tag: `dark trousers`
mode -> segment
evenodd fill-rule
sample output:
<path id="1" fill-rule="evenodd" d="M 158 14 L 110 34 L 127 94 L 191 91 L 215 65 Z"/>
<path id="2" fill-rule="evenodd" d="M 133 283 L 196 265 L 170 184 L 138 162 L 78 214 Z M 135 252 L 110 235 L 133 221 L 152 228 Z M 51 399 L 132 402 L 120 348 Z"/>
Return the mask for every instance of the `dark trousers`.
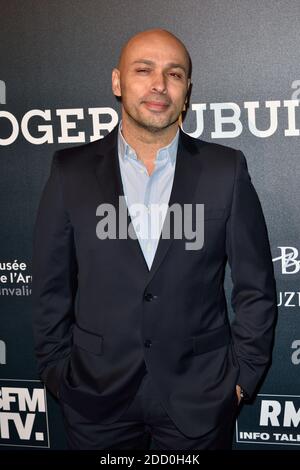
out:
<path id="1" fill-rule="evenodd" d="M 160 402 L 154 387 L 149 372 L 143 377 L 138 391 L 126 410 L 116 423 L 108 424 L 102 424 L 90 422 L 76 411 L 62 402 L 62 408 L 68 443 L 70 449 L 91 450 L 187 450 L 222 449 L 231 449 L 234 424 L 234 415 L 231 422 L 225 422 L 208 433 L 197 438 L 190 438 L 186 436 L 177 428 L 164 409 Z"/>

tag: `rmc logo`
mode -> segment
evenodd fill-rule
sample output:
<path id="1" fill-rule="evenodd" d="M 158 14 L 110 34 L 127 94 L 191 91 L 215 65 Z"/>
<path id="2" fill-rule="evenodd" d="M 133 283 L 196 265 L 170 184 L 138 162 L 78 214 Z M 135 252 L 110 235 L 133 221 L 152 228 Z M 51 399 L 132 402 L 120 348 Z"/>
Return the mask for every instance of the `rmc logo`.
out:
<path id="1" fill-rule="evenodd" d="M 0 379 L 0 445 L 7 446 L 47 447 L 49 446 L 46 394 L 45 389 L 40 381 L 10 380 Z"/>
<path id="2" fill-rule="evenodd" d="M 259 394 L 256 399 L 250 410 L 244 409 L 242 414 L 239 417 L 236 423 L 236 442 L 246 444 L 268 444 L 286 446 L 300 446 L 300 436 L 299 432 L 300 420 L 300 396 L 294 395 L 275 395 Z"/>

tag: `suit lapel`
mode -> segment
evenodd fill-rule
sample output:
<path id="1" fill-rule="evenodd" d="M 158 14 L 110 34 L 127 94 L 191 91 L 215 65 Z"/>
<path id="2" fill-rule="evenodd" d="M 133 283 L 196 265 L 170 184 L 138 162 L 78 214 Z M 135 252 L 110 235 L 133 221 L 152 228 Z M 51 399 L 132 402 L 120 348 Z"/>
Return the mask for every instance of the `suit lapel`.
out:
<path id="1" fill-rule="evenodd" d="M 119 163 L 118 152 L 118 143 L 117 139 L 118 133 L 118 126 L 116 126 L 110 134 L 106 137 L 104 142 L 98 141 L 101 148 L 97 156 L 98 160 L 96 166 L 96 174 L 99 184 L 100 194 L 100 198 L 104 203 L 113 205 L 116 209 L 117 229 L 117 235 L 119 228 L 119 197 L 124 195 L 124 191 Z M 149 272 L 148 266 L 145 259 L 141 248 L 138 239 L 134 239 L 127 236 L 126 249 L 131 252 L 130 258 L 135 269 L 146 279 Z M 127 209 L 126 222 L 126 226 L 127 228 L 132 221 L 128 210 Z"/>
<path id="2" fill-rule="evenodd" d="M 98 141 L 100 149 L 97 156 L 96 169 L 96 174 L 100 187 L 101 196 L 105 203 L 111 204 L 118 208 L 119 200 L 119 196 L 124 195 L 118 158 L 117 139 L 117 127 L 115 127 L 111 133 L 102 140 Z"/>
<path id="3" fill-rule="evenodd" d="M 169 201 L 169 209 L 174 203 L 181 205 L 193 202 L 195 191 L 200 178 L 201 164 L 200 160 L 196 155 L 198 151 L 191 138 L 180 129 L 177 155 L 173 183 Z M 106 203 L 112 204 L 116 208 L 117 216 L 117 221 L 119 216 L 119 196 L 124 196 L 124 192 L 119 164 L 117 140 L 118 130 L 118 126 L 116 126 L 103 142 L 99 141 L 99 145 L 102 147 L 99 153 L 96 168 L 96 174 L 100 185 L 101 199 Z M 150 282 L 163 260 L 171 246 L 173 239 L 172 235 L 169 239 L 160 237 L 157 249 L 150 271 L 149 270 L 139 243 L 138 239 L 132 239 L 128 236 L 126 246 L 132 253 L 132 262 L 134 263 L 147 284 Z M 132 219 L 127 210 L 127 228 Z M 168 215 L 167 213 L 162 232 L 163 232 Z"/>
<path id="4" fill-rule="evenodd" d="M 193 203 L 194 196 L 199 179 L 200 165 L 200 159 L 196 158 L 197 149 L 193 143 L 192 139 L 188 136 L 180 129 L 180 134 L 179 139 L 175 170 L 172 188 L 169 201 L 169 207 L 162 230 L 163 231 L 167 220 L 170 207 L 174 204 L 179 204 L 183 210 L 183 205 L 189 203 Z M 157 249 L 147 281 L 149 283 L 165 257 L 173 242 L 173 237 L 168 238 L 164 238 L 160 237 Z"/>

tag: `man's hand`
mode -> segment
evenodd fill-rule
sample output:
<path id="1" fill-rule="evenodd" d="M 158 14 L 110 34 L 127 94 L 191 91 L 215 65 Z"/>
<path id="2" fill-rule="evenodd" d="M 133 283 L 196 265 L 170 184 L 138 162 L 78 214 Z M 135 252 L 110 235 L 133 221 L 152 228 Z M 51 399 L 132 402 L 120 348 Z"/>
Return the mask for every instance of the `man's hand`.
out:
<path id="1" fill-rule="evenodd" d="M 240 385 L 236 385 L 236 392 L 238 399 L 238 406 L 240 403 L 242 398 L 241 395 L 241 389 Z"/>

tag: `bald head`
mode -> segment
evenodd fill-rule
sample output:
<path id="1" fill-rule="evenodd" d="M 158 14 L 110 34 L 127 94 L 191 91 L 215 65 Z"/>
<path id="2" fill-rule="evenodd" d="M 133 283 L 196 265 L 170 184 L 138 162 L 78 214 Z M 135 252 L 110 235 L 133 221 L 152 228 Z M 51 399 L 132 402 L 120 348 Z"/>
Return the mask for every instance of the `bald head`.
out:
<path id="1" fill-rule="evenodd" d="M 118 64 L 118 69 L 121 70 L 125 67 L 123 66 L 129 62 L 132 51 L 137 51 L 141 48 L 149 46 L 150 49 L 153 44 L 159 45 L 162 49 L 165 45 L 172 46 L 177 50 L 182 52 L 183 59 L 186 69 L 188 79 L 191 77 L 191 61 L 190 56 L 185 46 L 182 41 L 169 31 L 162 29 L 151 29 L 144 31 L 138 33 L 127 41 L 123 47 L 120 54 Z"/>

